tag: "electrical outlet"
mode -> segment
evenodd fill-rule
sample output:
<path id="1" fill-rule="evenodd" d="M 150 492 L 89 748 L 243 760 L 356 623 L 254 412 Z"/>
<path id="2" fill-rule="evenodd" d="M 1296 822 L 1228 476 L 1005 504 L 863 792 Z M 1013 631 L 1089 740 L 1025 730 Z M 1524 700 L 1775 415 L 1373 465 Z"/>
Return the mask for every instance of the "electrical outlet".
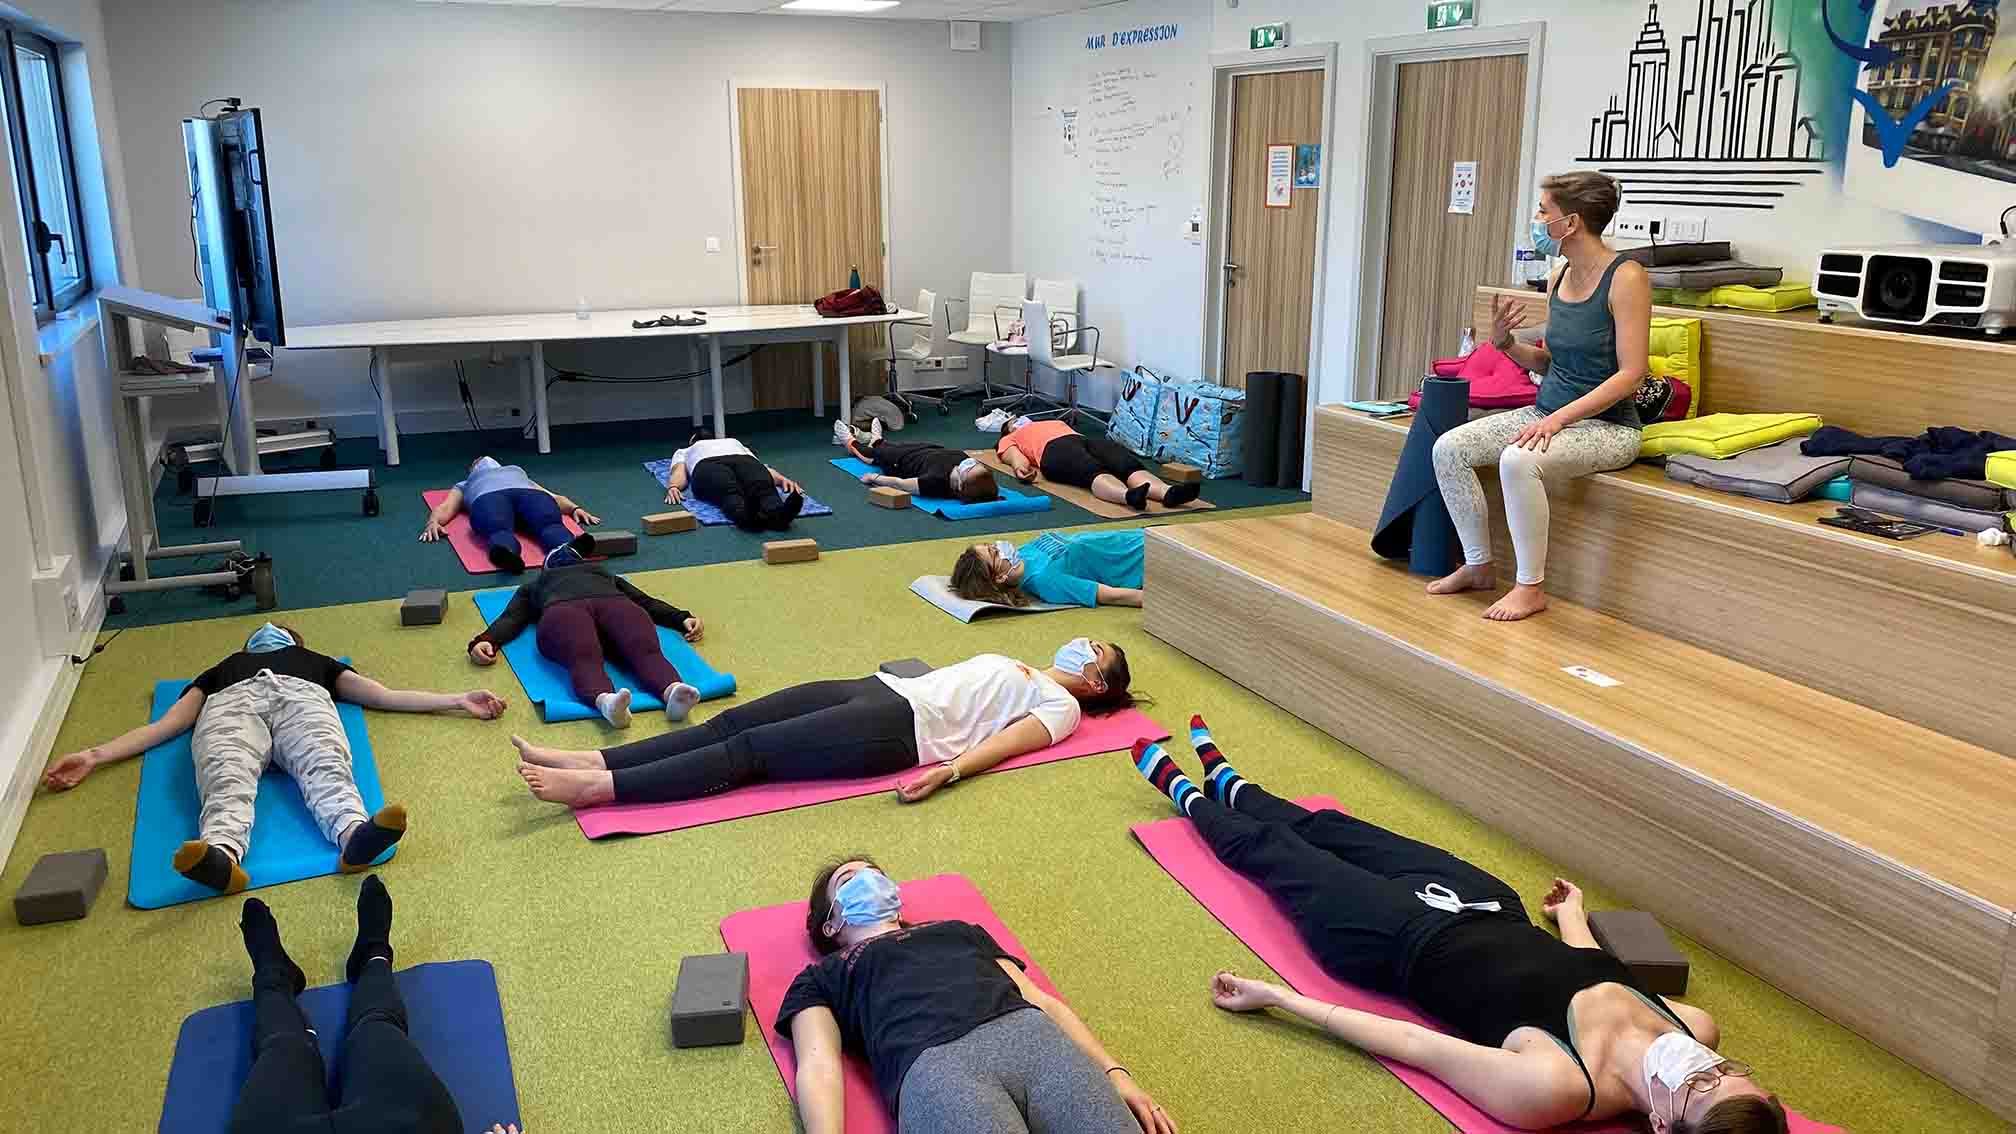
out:
<path id="1" fill-rule="evenodd" d="M 1613 234 L 1618 238 L 1627 239 L 1650 240 L 1652 235 L 1651 227 L 1653 218 L 1643 214 L 1619 214 L 1613 222 Z"/>
<path id="2" fill-rule="evenodd" d="M 946 369 L 964 370 L 968 368 L 969 360 L 965 355 L 961 354 L 948 357 L 944 360 Z"/>
<path id="3" fill-rule="evenodd" d="M 721 238 L 710 236 L 705 239 L 705 252 L 708 254 L 717 254 L 722 251 Z"/>
<path id="4" fill-rule="evenodd" d="M 1697 215 L 1676 215 L 1669 218 L 1666 239 L 1676 242 L 1700 242 L 1706 239 L 1705 217 Z"/>
<path id="5" fill-rule="evenodd" d="M 946 360 L 941 356 L 931 356 L 926 358 L 917 360 L 913 363 L 913 370 L 920 371 L 943 371 L 946 367 Z"/>

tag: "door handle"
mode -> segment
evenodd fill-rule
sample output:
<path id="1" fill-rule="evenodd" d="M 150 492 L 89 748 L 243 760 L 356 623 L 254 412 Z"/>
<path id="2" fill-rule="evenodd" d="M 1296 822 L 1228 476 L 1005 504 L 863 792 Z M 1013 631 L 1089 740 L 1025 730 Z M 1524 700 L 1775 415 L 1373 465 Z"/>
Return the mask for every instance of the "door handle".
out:
<path id="1" fill-rule="evenodd" d="M 755 264 L 761 265 L 764 253 L 776 251 L 778 246 L 774 244 L 755 243 L 752 247 L 752 259 Z"/>
<path id="2" fill-rule="evenodd" d="M 1228 260 L 1222 264 L 1222 269 L 1228 272 L 1243 270 L 1243 266 Z"/>

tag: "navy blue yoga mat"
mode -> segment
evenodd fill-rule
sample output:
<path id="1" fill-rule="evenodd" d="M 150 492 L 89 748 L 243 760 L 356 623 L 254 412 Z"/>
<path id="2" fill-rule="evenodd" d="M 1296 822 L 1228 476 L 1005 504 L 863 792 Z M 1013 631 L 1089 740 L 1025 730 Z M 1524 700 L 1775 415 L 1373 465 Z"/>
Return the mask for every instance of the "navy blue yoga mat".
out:
<path id="1" fill-rule="evenodd" d="M 519 1120 L 518 1102 L 494 970 L 488 962 L 472 960 L 418 965 L 395 974 L 409 1014 L 409 1035 L 453 1096 L 467 1132 L 489 1131 L 494 1123 L 514 1124 Z M 175 1047 L 159 1127 L 160 1134 L 225 1134 L 238 1094 L 251 1070 L 254 1011 L 250 1000 L 199 1010 L 184 1021 Z M 298 999 L 318 1040 L 332 1091 L 341 1079 L 350 985 L 343 983 L 308 989 Z"/>
<path id="2" fill-rule="evenodd" d="M 1423 386 L 1421 403 L 1412 423 L 1372 541 L 1374 553 L 1386 558 L 1407 558 L 1412 572 L 1435 576 L 1447 574 L 1460 559 L 1460 544 L 1437 484 L 1432 458 L 1432 448 L 1441 435 L 1469 421 L 1468 380 L 1428 379 Z"/>

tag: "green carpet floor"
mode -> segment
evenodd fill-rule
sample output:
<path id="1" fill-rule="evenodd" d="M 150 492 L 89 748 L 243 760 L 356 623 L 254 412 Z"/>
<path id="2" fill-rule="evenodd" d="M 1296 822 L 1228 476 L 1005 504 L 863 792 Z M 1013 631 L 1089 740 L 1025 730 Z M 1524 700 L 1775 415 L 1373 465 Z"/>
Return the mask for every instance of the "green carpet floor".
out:
<path id="1" fill-rule="evenodd" d="M 664 511 L 663 490 L 642 466 L 648 460 L 669 457 L 692 433 L 690 419 L 560 426 L 553 431 L 553 453 L 542 456 L 513 430 L 409 435 L 401 438 L 402 464 L 387 468 L 370 438 L 344 440 L 335 448 L 342 467 L 372 467 L 377 475 L 382 514 L 368 518 L 361 515 L 361 494 L 350 491 L 227 498 L 217 501 L 212 527 L 193 527 L 193 501 L 167 476 L 156 495 L 164 545 L 241 539 L 249 553 L 265 552 L 274 559 L 280 610 L 400 596 L 417 587 L 480 588 L 510 583 L 503 575 L 470 576 L 445 544 L 421 544 L 416 538 L 427 517 L 421 492 L 454 485 L 479 454 L 523 465 L 537 482 L 580 501 L 608 527 L 640 531 L 644 514 Z M 760 456 L 834 509 L 833 515 L 800 519 L 791 535 L 816 538 L 826 550 L 1087 524 L 1100 518 L 1060 499 L 1046 512 L 954 523 L 914 509 L 892 510 L 870 505 L 860 484 L 827 462 L 845 453 L 831 444 L 831 422 L 796 409 L 734 415 L 728 427 Z M 640 538 L 639 554 L 617 561 L 625 572 L 759 558 L 764 538 L 724 525 L 667 537 Z M 252 611 L 250 594 L 232 602 L 199 588 L 125 596 L 126 611 L 107 620 L 108 627 L 148 625 Z M 959 448 L 982 448 L 999 437 L 974 430 L 970 400 L 944 418 L 929 409 L 897 439 L 933 441 Z M 1250 486 L 1239 479 L 1211 480 L 1204 495 L 1222 510 L 1309 499 L 1299 492 Z M 164 574 L 216 569 L 214 558 L 155 561 Z M 312 455 L 274 458 L 271 468 L 314 467 Z"/>
<path id="2" fill-rule="evenodd" d="M 754 905 L 801 899 L 821 863 L 868 851 L 900 877 L 956 870 L 974 880 L 1108 1046 L 1193 1134 L 1215 1132 L 1447 1131 L 1447 1124 L 1374 1062 L 1289 1021 L 1228 1016 L 1209 1005 L 1205 983 L 1219 967 L 1260 975 L 1266 970 L 1130 840 L 1128 825 L 1170 813 L 1120 754 L 1086 758 L 969 781 L 911 809 L 884 795 L 653 837 L 589 844 L 564 810 L 531 800 L 513 773 L 506 735 L 515 730 L 589 747 L 606 734 L 594 723 L 541 727 L 506 669 L 476 672 L 460 652 L 478 617 L 464 593 L 440 627 L 399 630 L 391 601 L 301 610 L 288 616 L 319 649 L 354 654 L 363 670 L 394 685 L 454 690 L 484 683 L 514 701 L 503 722 L 374 714 L 370 721 L 388 796 L 411 807 L 415 823 L 398 859 L 381 872 L 395 898 L 398 963 L 484 957 L 496 966 L 529 1131 L 791 1131 L 787 1097 L 753 1028 L 741 1047 L 673 1050 L 666 1017 L 679 957 L 719 949 L 719 918 Z M 752 694 L 806 679 L 862 675 L 887 658 L 916 655 L 941 663 L 991 649 L 1037 660 L 1077 633 L 1123 642 L 1151 714 L 1179 735 L 1191 711 L 1202 711 L 1242 772 L 1285 795 L 1331 792 L 1363 816 L 1446 846 L 1537 896 L 1556 867 L 1141 632 L 1138 610 L 1071 611 L 963 626 L 901 591 L 904 581 L 949 561 L 956 539 L 838 552 L 808 566 L 724 563 L 648 575 L 645 585 L 705 614 L 708 656 Z M 188 1012 L 246 995 L 248 969 L 236 933 L 237 901 L 214 900 L 147 913 L 123 906 L 138 759 L 102 770 L 72 793 L 35 800 L 0 885 L 11 893 L 40 853 L 100 845 L 110 853 L 112 876 L 88 920 L 0 931 L 0 1075 L 15 1085 L 0 1128 L 54 1132 L 153 1129 L 178 1026 Z M 1689 942 L 1693 998 L 1721 1019 L 1728 1050 L 1806 1113 L 1862 1132 L 2006 1130 L 1989 1113 Z M 249 615 L 128 631 L 88 666 L 57 750 L 70 751 L 142 722 L 152 681 L 189 672 L 236 648 L 258 620 Z M 337 979 L 351 938 L 356 878 L 326 877 L 262 891 L 312 984 Z M 641 716 L 632 738 L 658 731 L 663 721 Z"/>

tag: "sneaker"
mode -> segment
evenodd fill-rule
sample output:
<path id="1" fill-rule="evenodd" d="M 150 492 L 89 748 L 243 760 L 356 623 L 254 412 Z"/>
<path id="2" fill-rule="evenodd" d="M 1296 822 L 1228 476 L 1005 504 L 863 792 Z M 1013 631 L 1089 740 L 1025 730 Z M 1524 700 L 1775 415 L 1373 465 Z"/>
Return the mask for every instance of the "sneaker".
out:
<path id="1" fill-rule="evenodd" d="M 1010 419 L 1005 410 L 997 408 L 975 420 L 975 427 L 984 432 L 999 433 Z"/>
<path id="2" fill-rule="evenodd" d="M 614 728 L 627 728 L 631 722 L 631 710 L 632 692 L 627 688 L 597 695 L 595 705 L 597 712 Z"/>
<path id="3" fill-rule="evenodd" d="M 692 709 L 700 699 L 700 694 L 696 687 L 681 681 L 669 685 L 662 695 L 667 718 L 674 721 L 684 721 Z"/>
<path id="4" fill-rule="evenodd" d="M 884 438 L 884 422 L 879 416 L 872 417 L 869 431 L 871 443 L 879 444 Z"/>
<path id="5" fill-rule="evenodd" d="M 832 441 L 834 445 L 844 447 L 856 439 L 854 431 L 850 425 L 844 420 L 834 420 L 832 432 Z"/>
<path id="6" fill-rule="evenodd" d="M 547 554 L 544 561 L 544 568 L 551 569 L 579 565 L 585 561 L 581 553 L 571 543 L 555 549 Z"/>

